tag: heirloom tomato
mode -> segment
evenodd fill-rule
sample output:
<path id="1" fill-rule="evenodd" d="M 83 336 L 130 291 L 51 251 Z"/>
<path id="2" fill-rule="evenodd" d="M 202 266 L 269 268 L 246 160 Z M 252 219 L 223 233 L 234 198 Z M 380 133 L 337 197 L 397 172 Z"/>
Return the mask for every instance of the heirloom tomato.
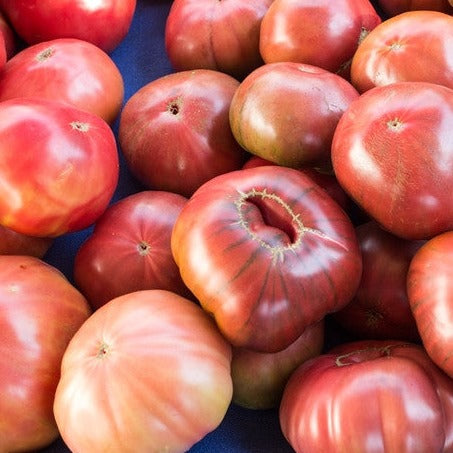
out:
<path id="1" fill-rule="evenodd" d="M 29 236 L 29 235 L 22 234 L 0 225 L 0 255 L 27 255 L 34 256 L 38 258 L 43 258 L 45 254 L 54 241 L 50 238 Z"/>
<path id="2" fill-rule="evenodd" d="M 424 10 L 437 11 L 452 14 L 453 9 L 448 0 L 377 0 L 377 2 L 387 16 L 394 16 L 407 11 Z"/>

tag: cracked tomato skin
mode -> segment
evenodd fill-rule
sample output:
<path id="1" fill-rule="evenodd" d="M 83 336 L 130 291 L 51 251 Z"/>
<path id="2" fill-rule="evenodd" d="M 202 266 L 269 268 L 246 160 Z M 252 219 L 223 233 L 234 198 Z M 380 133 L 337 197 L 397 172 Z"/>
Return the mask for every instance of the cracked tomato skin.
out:
<path id="1" fill-rule="evenodd" d="M 302 364 L 291 376 L 285 389 L 280 407 L 280 422 L 284 435 L 297 453 L 328 452 L 370 453 L 379 452 L 411 453 L 415 451 L 426 452 L 451 452 L 453 447 L 453 381 L 434 364 L 420 345 L 388 340 L 371 340 L 344 344 Z"/>
<path id="2" fill-rule="evenodd" d="M 274 352 L 283 349 L 300 336 L 306 327 L 322 319 L 326 313 L 340 309 L 352 298 L 358 286 L 362 264 L 354 227 L 345 213 L 329 195 L 309 178 L 297 170 L 276 166 L 262 166 L 228 173 L 215 178 L 200 187 L 184 207 L 176 221 L 171 240 L 172 251 L 184 282 L 199 301 L 204 309 L 213 315 L 221 331 L 234 345 L 264 352 Z"/>

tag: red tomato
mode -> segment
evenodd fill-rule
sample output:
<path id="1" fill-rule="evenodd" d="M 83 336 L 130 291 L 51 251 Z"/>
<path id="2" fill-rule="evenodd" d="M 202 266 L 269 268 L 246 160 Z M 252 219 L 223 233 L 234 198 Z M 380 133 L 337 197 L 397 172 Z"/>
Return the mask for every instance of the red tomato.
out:
<path id="1" fill-rule="evenodd" d="M 67 344 L 76 331 L 90 315 L 90 309 L 85 299 L 66 279 L 57 269 L 34 257 L 18 256 L 0 256 L 0 354 L 2 358 L 0 362 L 0 451 L 10 453 L 14 452 L 35 451 L 50 444 L 59 435 L 53 414 L 53 400 L 59 377 L 61 360 Z"/>
<path id="2" fill-rule="evenodd" d="M 219 425 L 226 413 L 232 397 L 232 384 L 230 372 L 231 348 L 220 334 L 209 316 L 196 304 L 173 293 L 161 290 L 147 290 L 128 294 L 112 300 L 94 313 L 75 334 L 63 357 L 61 378 L 55 396 L 54 413 L 61 436 L 71 451 L 82 452 L 136 453 L 141 452 L 183 452 Z"/>
<path id="3" fill-rule="evenodd" d="M 263 352 L 275 352 L 286 348 L 300 336 L 306 327 L 322 319 L 326 313 L 340 309 L 350 301 L 358 286 L 361 270 L 361 258 L 354 229 L 349 218 L 327 193 L 310 179 L 297 170 L 276 166 L 264 166 L 228 173 L 214 178 L 200 187 L 184 207 L 176 221 L 171 240 L 172 251 L 185 283 L 206 310 L 213 315 L 220 329 L 233 345 Z"/>
<path id="4" fill-rule="evenodd" d="M 347 74 L 350 62 L 360 42 L 366 34 L 380 23 L 381 19 L 371 3 L 367 0 L 304 0 L 274 0 L 264 17 L 261 24 L 260 41 L 260 51 L 263 58 L 266 63 L 290 61 L 315 65 L 333 72 L 339 72 Z"/>
<path id="5" fill-rule="evenodd" d="M 68 102 L 78 108 L 92 112 L 110 123 L 116 118 L 122 105 L 124 93 L 124 86 L 121 73 L 111 58 L 99 48 L 87 42 L 75 39 L 57 39 L 50 41 L 44 42 L 25 48 L 10 59 L 0 73 L 0 101 L 18 97 L 37 97 Z"/>
<path id="6" fill-rule="evenodd" d="M 409 304 L 406 287 L 406 280 L 410 262 L 417 250 L 423 245 L 424 241 L 415 241 L 401 239 L 385 231 L 375 221 L 370 221 L 357 227 L 356 230 L 362 256 L 363 268 L 361 280 L 358 290 L 352 301 L 345 307 L 333 315 L 336 321 L 349 332 L 360 338 L 389 339 L 397 339 L 409 341 L 419 341 L 419 334 Z"/>
<path id="7" fill-rule="evenodd" d="M 0 5 L 14 28 L 21 38 L 29 44 L 33 44 L 58 38 L 78 38 L 92 43 L 108 52 L 114 49 L 124 38 L 128 32 L 132 21 L 136 6 L 136 0 L 84 0 L 80 1 L 68 0 L 1 0 Z"/>
<path id="8" fill-rule="evenodd" d="M 230 126 L 235 138 L 241 146 L 251 153 L 278 164 L 295 168 L 305 165 L 330 165 L 330 147 L 335 128 L 340 118 L 351 102 L 360 96 L 353 86 L 341 77 L 323 69 L 309 65 L 289 62 L 281 62 L 261 66 L 250 74 L 242 81 L 234 94 L 230 107 Z"/>
<path id="9" fill-rule="evenodd" d="M 144 191 L 127 196 L 109 207 L 96 223 L 93 232 L 77 251 L 74 264 L 74 277 L 76 284 L 94 308 L 98 308 L 115 297 L 138 290 L 147 289 L 167 289 L 187 296 L 189 292 L 182 281 L 171 252 L 170 243 L 172 229 L 178 215 L 187 200 L 180 195 L 168 192 L 156 191 Z"/>
<path id="10" fill-rule="evenodd" d="M 217 70 L 241 78 L 263 63 L 259 49 L 260 24 L 263 17 L 273 0 L 239 0 L 227 1 L 197 0 L 175 0 L 172 4 L 167 18 L 165 32 L 165 41 L 166 51 L 170 61 L 177 71 L 203 68 Z"/>
<path id="11" fill-rule="evenodd" d="M 375 86 L 381 86 L 397 82 L 410 81 L 424 81 L 444 85 L 453 89 L 453 16 L 435 11 L 410 11 L 396 16 L 385 21 L 373 30 L 361 44 L 354 55 L 351 65 L 351 82 L 361 93 Z"/>
<path id="12" fill-rule="evenodd" d="M 377 2 L 384 12 L 389 16 L 394 16 L 402 13 L 407 11 L 424 10 L 429 10 L 442 12 L 451 14 L 453 10 L 452 6 L 449 4 L 448 0 L 379 0 Z"/>
<path id="13" fill-rule="evenodd" d="M 345 452 L 352 453 L 375 452 L 396 452 L 400 453 L 427 452 L 450 452 L 453 447 L 453 382 L 433 364 L 422 347 L 409 343 L 385 341 L 369 341 L 345 344 L 339 348 L 303 363 L 292 375 L 285 389 L 280 408 L 280 421 L 283 433 L 297 453 L 320 452 Z"/>
<path id="14" fill-rule="evenodd" d="M 0 225 L 0 255 L 27 255 L 34 256 L 38 258 L 43 258 L 45 254 L 50 247 L 53 241 L 51 238 L 39 237 L 35 237 L 22 234 Z"/>
<path id="15" fill-rule="evenodd" d="M 244 152 L 234 139 L 229 126 L 229 109 L 232 98 L 239 84 L 236 79 L 218 71 L 199 69 L 201 70 L 176 72 L 153 80 L 136 92 L 127 102 L 120 115 L 119 139 L 126 162 L 132 174 L 148 188 L 158 190 L 175 192 L 188 197 L 202 184 L 215 176 L 240 168 L 245 160 Z"/>
<path id="16" fill-rule="evenodd" d="M 117 148 L 114 135 L 107 123 L 97 116 L 60 102 L 34 98 L 18 98 L 0 102 L 0 223 L 5 226 L 21 233 L 35 236 L 54 237 L 70 231 L 80 230 L 92 224 L 106 208 L 115 190 L 119 173 Z"/>
<path id="17" fill-rule="evenodd" d="M 332 162 L 337 179 L 349 195 L 374 219 L 390 232 L 405 239 L 426 239 L 453 227 L 453 207 L 450 194 L 453 190 L 453 156 L 452 152 L 453 132 L 453 90 L 439 85 L 420 82 L 401 82 L 381 87 L 377 87 L 363 94 L 352 104 L 339 121 L 332 144 Z"/>
<path id="18" fill-rule="evenodd" d="M 6 19 L 4 13 L 0 10 L 0 33 L 3 37 L 4 42 L 5 46 L 6 56 L 7 59 L 11 58 L 15 53 L 18 47 L 18 40 L 14 30 L 12 28 L 9 23 Z"/>
<path id="19" fill-rule="evenodd" d="M 418 251 L 411 262 L 407 279 L 407 287 L 409 300 L 413 314 L 417 324 L 423 344 L 431 359 L 450 376 L 453 377 L 453 362 L 451 354 L 453 346 L 453 282 L 452 278 L 453 272 L 453 232 L 449 231 L 432 238 L 422 247 Z"/>

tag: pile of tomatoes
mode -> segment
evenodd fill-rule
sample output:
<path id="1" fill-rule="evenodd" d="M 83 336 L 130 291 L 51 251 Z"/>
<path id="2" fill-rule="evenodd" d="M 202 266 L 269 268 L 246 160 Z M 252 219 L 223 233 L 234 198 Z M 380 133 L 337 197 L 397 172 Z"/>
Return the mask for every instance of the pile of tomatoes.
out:
<path id="1" fill-rule="evenodd" d="M 113 56 L 127 39 L 143 1 L 0 0 L 0 355 L 0 453 L 44 450 L 59 438 L 72 452 L 186 452 L 219 427 L 232 405 L 258 411 L 273 410 L 287 446 L 297 452 L 453 452 L 453 203 L 453 6 L 446 0 L 412 2 L 353 0 L 176 0 L 167 3 L 160 37 L 170 69 L 132 92 Z M 61 247 L 77 237 L 75 249 Z"/>

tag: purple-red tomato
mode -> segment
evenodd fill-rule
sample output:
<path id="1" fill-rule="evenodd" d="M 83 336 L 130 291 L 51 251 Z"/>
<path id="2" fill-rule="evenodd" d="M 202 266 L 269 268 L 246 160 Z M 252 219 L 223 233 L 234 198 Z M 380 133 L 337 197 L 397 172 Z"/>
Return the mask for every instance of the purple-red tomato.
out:
<path id="1" fill-rule="evenodd" d="M 76 452 L 134 453 L 143 452 L 184 452 L 219 425 L 226 413 L 232 399 L 231 360 L 231 347 L 221 335 L 210 317 L 196 304 L 174 293 L 162 290 L 147 290 L 127 294 L 110 301 L 98 310 L 84 323 L 73 337 L 63 356 L 61 376 L 55 395 L 54 414 L 61 436 L 70 450 Z"/>
<path id="2" fill-rule="evenodd" d="M 273 0 L 234 0 L 224 1 L 202 0 L 174 0 L 167 17 L 165 32 L 165 46 L 168 57 L 176 71 L 205 68 L 220 71 L 241 79 L 250 72 L 263 63 L 259 49 L 260 24 L 263 17 Z"/>
<path id="3" fill-rule="evenodd" d="M 284 392 L 280 409 L 280 422 L 283 433 L 297 453 L 334 452 L 362 453 L 367 452 L 396 452 L 400 453 L 427 452 L 451 452 L 453 447 L 453 381 L 432 362 L 422 347 L 416 344 L 381 340 L 346 343 L 326 353 L 303 363 L 291 376 Z"/>
<path id="4" fill-rule="evenodd" d="M 234 138 L 229 126 L 229 110 L 232 98 L 239 84 L 233 77 L 218 71 L 206 69 L 176 72 L 151 81 L 136 92 L 127 102 L 120 115 L 119 134 L 120 145 L 128 167 L 133 175 L 149 189 L 175 192 L 188 197 L 201 185 L 213 177 L 240 168 L 245 160 L 245 154 Z"/>
<path id="5" fill-rule="evenodd" d="M 128 196 L 110 206 L 96 222 L 92 233 L 81 246 L 76 254 L 74 264 L 74 278 L 76 285 L 89 301 L 93 308 L 98 308 L 115 297 L 131 292 L 144 289 L 165 289 L 184 295 L 190 295 L 183 282 L 173 258 L 170 245 L 171 234 L 175 221 L 187 199 L 178 194 L 160 191 L 142 191 Z"/>
<path id="6" fill-rule="evenodd" d="M 417 250 L 423 245 L 425 241 L 407 240 L 395 236 L 384 230 L 375 221 L 370 221 L 355 227 L 362 255 L 363 270 L 359 287 L 352 301 L 346 307 L 332 315 L 336 321 L 349 332 L 362 339 L 372 338 L 377 339 L 396 339 L 410 341 L 419 341 L 419 336 L 416 324 L 409 305 L 406 286 L 407 275 L 410 263 Z"/>
<path id="7" fill-rule="evenodd" d="M 354 227 L 346 214 L 330 196 L 309 178 L 297 170 L 278 166 L 261 166 L 220 175 L 201 186 L 185 205 L 176 221 L 171 240 L 172 251 L 185 283 L 207 312 L 212 314 L 220 329 L 233 345 L 263 352 L 275 352 L 286 348 L 300 336 L 306 327 L 322 319 L 326 313 L 338 310 L 351 300 L 359 284 L 362 263 Z"/>
<path id="8" fill-rule="evenodd" d="M 22 234 L 0 225 L 0 255 L 25 255 L 34 256 L 42 259 L 54 241 L 50 238 L 29 236 L 29 235 Z"/>
<path id="9" fill-rule="evenodd" d="M 295 168 L 305 165 L 330 165 L 330 147 L 335 128 L 340 118 L 351 102 L 360 96 L 352 85 L 340 76 L 315 66 L 291 62 L 279 62 L 264 65 L 254 70 L 242 81 L 234 94 L 230 108 L 230 125 L 234 136 L 240 145 L 249 152 L 277 164 Z"/>
<path id="10" fill-rule="evenodd" d="M 118 114 L 122 105 L 124 94 L 124 85 L 122 75 L 112 59 L 103 51 L 91 43 L 76 39 L 65 39 L 61 38 L 36 44 L 23 49 L 7 62 L 0 74 L 0 101 L 20 97 L 37 97 L 66 102 L 80 109 L 89 111 L 101 117 L 111 124 Z"/>
<path id="11" fill-rule="evenodd" d="M 446 0 L 377 0 L 377 2 L 387 16 L 394 16 L 407 11 L 424 10 L 437 11 L 451 14 L 453 11 L 451 4 Z"/>
<path id="12" fill-rule="evenodd" d="M 119 174 L 119 163 L 116 142 L 113 132 L 107 123 L 98 116 L 61 102 L 35 98 L 18 98 L 0 102 L 0 224 L 24 234 L 45 237 L 55 237 L 71 231 L 81 230 L 92 224 L 106 209 L 116 188 Z"/>
<path id="13" fill-rule="evenodd" d="M 332 163 L 338 181 L 355 202 L 373 219 L 391 233 L 407 239 L 427 239 L 439 233 L 453 228 L 453 206 L 450 195 L 453 191 L 453 127 L 453 90 L 440 85 L 421 82 L 400 82 L 369 90 L 352 103 L 340 120 L 334 134 L 332 146 Z"/>
<path id="14" fill-rule="evenodd" d="M 74 288 L 60 271 L 37 258 L 28 256 L 0 256 L 0 352 L 2 359 L 0 363 L 0 451 L 9 453 L 29 451 L 35 451 L 48 445 L 57 438 L 59 434 L 53 413 L 53 401 L 60 374 L 61 361 L 65 350 L 71 338 L 91 313 L 88 303 L 79 291 Z"/>
<path id="15" fill-rule="evenodd" d="M 105 51 L 109 52 L 118 46 L 128 32 L 135 12 L 136 0 L 84 0 L 80 1 L 68 0 L 1 0 L 0 5 L 16 32 L 26 43 L 31 44 L 58 38 L 78 38 L 92 43 Z"/>

